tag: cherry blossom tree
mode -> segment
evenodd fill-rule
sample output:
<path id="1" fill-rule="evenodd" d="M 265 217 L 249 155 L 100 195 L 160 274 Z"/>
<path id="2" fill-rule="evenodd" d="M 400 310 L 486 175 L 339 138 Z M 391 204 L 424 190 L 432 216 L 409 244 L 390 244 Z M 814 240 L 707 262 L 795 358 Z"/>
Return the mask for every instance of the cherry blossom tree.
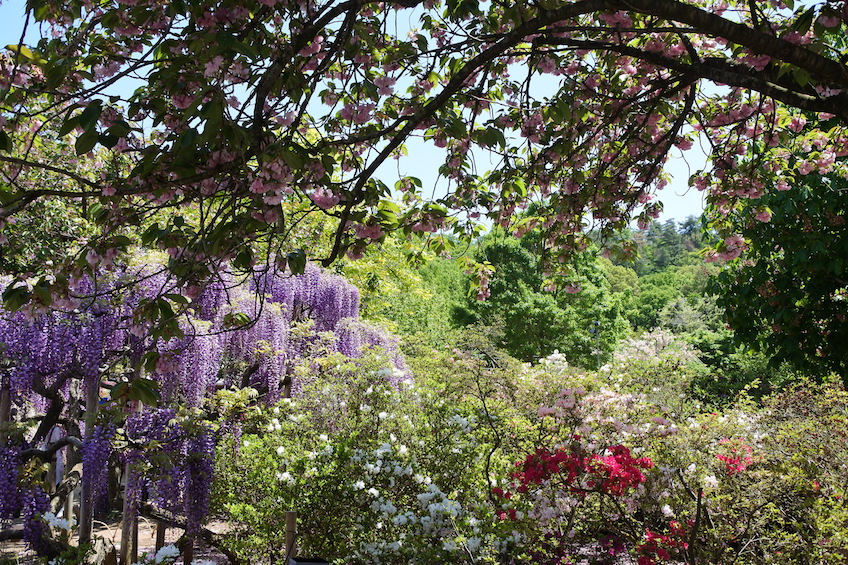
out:
<path id="1" fill-rule="evenodd" d="M 420 236 L 437 251 L 448 237 L 476 237 L 484 219 L 518 231 L 542 229 L 554 264 L 566 265 L 572 251 L 584 247 L 588 229 L 609 236 L 635 219 L 645 225 L 662 210 L 654 195 L 669 181 L 663 169 L 669 158 L 699 142 L 709 155 L 709 163 L 690 180 L 725 215 L 742 199 L 758 199 L 769 186 L 792 186 L 796 177 L 813 172 L 847 176 L 848 70 L 844 37 L 848 5 L 842 0 L 795 6 L 793 0 L 539 0 L 534 2 L 445 0 L 399 0 L 395 2 L 292 0 L 109 0 L 31 1 L 26 4 L 21 40 L 7 48 L 0 61 L 0 239 L 37 201 L 58 199 L 95 227 L 73 240 L 57 263 L 28 271 L 4 292 L 7 306 L 47 306 L 67 294 L 73 280 L 138 246 L 167 249 L 171 276 L 188 287 L 204 282 L 224 262 L 246 271 L 271 260 L 301 267 L 306 256 L 327 266 L 345 254 L 354 257 L 392 230 Z M 431 164 L 443 181 L 434 193 L 413 175 L 423 146 L 438 149 L 445 160 Z M 305 252 L 296 250 L 298 228 L 318 215 L 329 230 L 327 240 Z M 728 234 L 718 253 L 732 258 L 746 245 Z M 398 182 L 388 187 L 382 172 L 397 159 Z M 629 253 L 634 247 L 627 241 L 611 251 Z M 155 319 L 162 310 L 150 309 L 143 315 Z M 534 214 L 518 216 L 534 202 Z"/>

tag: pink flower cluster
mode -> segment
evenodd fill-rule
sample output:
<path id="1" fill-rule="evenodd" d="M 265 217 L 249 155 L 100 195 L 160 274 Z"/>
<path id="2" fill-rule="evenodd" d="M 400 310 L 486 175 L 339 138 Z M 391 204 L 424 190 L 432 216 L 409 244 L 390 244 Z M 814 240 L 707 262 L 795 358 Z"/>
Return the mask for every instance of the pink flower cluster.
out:
<path id="1" fill-rule="evenodd" d="M 620 445 L 611 446 L 606 451 L 610 455 L 601 455 L 594 453 L 587 453 L 579 444 L 553 450 L 543 447 L 532 453 L 522 462 L 515 463 L 518 470 L 510 475 L 517 484 L 516 491 L 520 493 L 528 492 L 533 484 L 539 485 L 546 481 L 557 480 L 574 493 L 583 494 L 590 492 L 598 492 L 615 496 L 622 496 L 645 481 L 645 476 L 641 470 L 650 468 L 654 465 L 650 458 L 634 458 L 627 447 Z M 511 497 L 511 493 L 497 489 L 496 493 L 507 499 Z"/>
<path id="2" fill-rule="evenodd" d="M 728 454 L 717 454 L 715 457 L 724 463 L 727 474 L 731 476 L 745 471 L 754 461 L 753 456 L 753 448 L 740 440 L 723 439 L 718 444 L 728 446 Z"/>
<path id="3" fill-rule="evenodd" d="M 669 525 L 669 533 L 664 535 L 646 528 L 645 539 L 640 544 L 636 546 L 636 551 L 638 555 L 637 561 L 638 565 L 653 565 L 670 560 L 672 556 L 672 552 L 688 549 L 689 544 L 686 540 L 687 534 L 687 530 L 683 525 L 676 521 L 671 521 Z"/>

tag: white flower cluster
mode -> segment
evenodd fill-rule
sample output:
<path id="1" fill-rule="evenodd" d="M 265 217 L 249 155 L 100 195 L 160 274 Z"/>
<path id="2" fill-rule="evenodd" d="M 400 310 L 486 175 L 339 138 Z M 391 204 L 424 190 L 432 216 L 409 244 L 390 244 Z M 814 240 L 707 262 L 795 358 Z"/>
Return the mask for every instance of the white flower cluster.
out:
<path id="1" fill-rule="evenodd" d="M 175 545 L 170 544 L 162 547 L 156 553 L 152 555 L 149 553 L 142 554 L 140 561 L 133 565 L 172 565 L 180 555 L 180 551 Z"/>
<path id="2" fill-rule="evenodd" d="M 568 363 L 565 355 L 556 350 L 552 354 L 539 360 L 539 365 L 547 371 L 553 373 L 564 372 L 568 367 Z"/>
<path id="3" fill-rule="evenodd" d="M 141 560 L 133 565 L 172 565 L 180 556 L 180 551 L 172 544 L 161 547 L 153 556 L 149 553 L 142 554 Z M 203 559 L 191 560 L 191 565 L 216 565 L 215 561 Z M 51 563 L 48 565 L 61 565 L 61 563 Z"/>
<path id="4" fill-rule="evenodd" d="M 407 476 L 412 474 L 412 467 L 410 463 L 402 464 L 405 462 L 392 461 L 392 454 L 396 451 L 398 455 L 403 456 L 407 454 L 408 450 L 406 446 L 402 444 L 398 445 L 396 450 L 388 443 L 384 443 L 370 453 L 357 449 L 351 459 L 352 462 L 361 464 L 364 471 L 369 475 L 379 475 L 382 473 L 388 473 L 395 476 Z M 361 480 L 354 484 L 354 488 L 358 490 L 357 487 L 361 482 Z"/>
<path id="5" fill-rule="evenodd" d="M 482 532 L 482 523 L 473 516 L 473 509 L 465 508 L 440 488 L 429 475 L 415 472 L 416 462 L 407 447 L 399 442 L 393 434 L 389 440 L 370 450 L 356 450 L 351 457 L 352 468 L 362 470 L 361 474 L 352 478 L 349 484 L 360 502 L 368 507 L 368 513 L 375 522 L 367 526 L 381 531 L 382 543 L 370 539 L 361 543 L 347 557 L 348 561 L 374 563 L 401 562 L 418 558 L 425 552 L 432 559 L 451 561 L 451 554 L 473 554 L 475 558 L 493 554 L 496 544 L 501 542 L 496 536 Z M 402 498 L 396 500 L 393 489 L 398 484 L 402 484 L 404 491 L 410 487 L 419 489 L 412 506 Z M 449 424 L 458 433 L 471 430 L 472 422 L 460 415 L 452 415 Z"/>
<path id="6" fill-rule="evenodd" d="M 282 472 L 278 472 L 276 475 L 277 480 L 282 483 L 284 483 L 289 486 L 294 486 L 296 482 L 294 477 L 287 471 Z"/>
<path id="7" fill-rule="evenodd" d="M 75 524 L 73 519 L 70 521 L 64 518 L 59 518 L 52 512 L 46 512 L 42 517 L 47 524 L 52 527 L 61 530 L 70 531 Z"/>
<path id="8" fill-rule="evenodd" d="M 282 427 L 280 422 L 278 418 L 273 418 L 270 422 L 268 426 L 268 431 L 273 433 L 273 432 L 282 430 Z"/>
<path id="9" fill-rule="evenodd" d="M 462 432 L 466 433 L 470 433 L 472 429 L 469 420 L 465 418 L 458 414 L 454 414 L 448 419 L 448 423 L 459 427 Z"/>

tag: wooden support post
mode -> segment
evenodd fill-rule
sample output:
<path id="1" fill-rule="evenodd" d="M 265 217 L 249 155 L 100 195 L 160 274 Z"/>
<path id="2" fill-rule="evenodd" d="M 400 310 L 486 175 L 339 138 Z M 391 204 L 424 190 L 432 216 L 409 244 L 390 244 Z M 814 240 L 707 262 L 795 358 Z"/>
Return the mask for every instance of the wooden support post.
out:
<path id="1" fill-rule="evenodd" d="M 182 554 L 183 558 L 183 563 L 192 563 L 194 556 L 194 534 L 189 534 L 186 532 Z"/>
<path id="2" fill-rule="evenodd" d="M 137 509 L 128 493 L 133 482 L 135 482 L 134 472 L 129 460 L 125 466 L 125 480 L 123 500 L 122 521 L 120 555 L 120 565 L 129 565 L 138 561 L 138 549 L 137 545 L 138 531 L 138 524 Z"/>
<path id="3" fill-rule="evenodd" d="M 69 491 L 65 500 L 64 507 L 64 518 L 71 522 L 77 522 L 74 515 L 74 497 L 77 489 L 75 488 Z M 66 468 L 66 474 L 68 471 Z"/>
<path id="4" fill-rule="evenodd" d="M 291 558 L 295 556 L 297 537 L 297 512 L 293 511 L 287 511 L 285 514 L 286 532 L 285 537 L 286 549 L 284 565 L 288 565 Z"/>
<path id="5" fill-rule="evenodd" d="M 292 386 L 293 380 L 291 374 L 286 375 L 282 382 L 283 386 L 282 397 L 285 398 L 292 398 Z"/>
<path id="6" fill-rule="evenodd" d="M 157 520 L 156 523 L 155 552 L 162 548 L 165 544 L 165 538 L 167 526 L 164 522 Z"/>
<path id="7" fill-rule="evenodd" d="M 138 518 L 138 512 L 135 508 L 132 517 L 132 523 L 131 540 L 130 563 L 134 563 L 138 562 L 139 548 L 138 529 L 139 531 Z"/>
<path id="8" fill-rule="evenodd" d="M 131 496 L 130 491 L 134 488 L 138 488 L 136 472 L 132 464 L 132 458 L 128 458 L 124 468 L 123 478 L 124 485 L 120 561 L 120 565 L 129 565 L 138 561 L 138 501 L 132 500 L 133 496 L 138 496 L 138 492 Z M 142 405 L 135 401 L 130 401 L 125 409 L 128 414 L 132 414 L 141 411 Z"/>

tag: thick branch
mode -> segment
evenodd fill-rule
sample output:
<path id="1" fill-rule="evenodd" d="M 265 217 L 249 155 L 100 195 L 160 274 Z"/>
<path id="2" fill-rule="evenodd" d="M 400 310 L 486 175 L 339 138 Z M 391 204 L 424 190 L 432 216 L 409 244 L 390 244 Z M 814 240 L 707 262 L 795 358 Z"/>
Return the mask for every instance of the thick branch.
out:
<path id="1" fill-rule="evenodd" d="M 692 5 L 674 0 L 609 0 L 607 9 L 626 10 L 647 15 L 652 15 L 669 20 L 686 24 L 701 31 L 702 34 L 726 39 L 733 43 L 745 47 L 758 54 L 763 54 L 806 70 L 818 82 L 837 85 L 848 88 L 848 67 L 836 61 L 829 59 L 801 46 L 789 42 L 741 23 L 737 23 Z"/>
<path id="2" fill-rule="evenodd" d="M 25 460 L 35 457 L 37 457 L 43 462 L 47 461 L 52 458 L 59 449 L 68 445 L 73 445 L 78 448 L 82 447 L 82 443 L 80 439 L 72 436 L 66 436 L 54 442 L 46 449 L 42 450 L 34 448 L 27 449 L 20 452 L 20 457 Z"/>
<path id="3" fill-rule="evenodd" d="M 0 155 L 0 162 L 6 162 L 21 166 L 41 169 L 56 173 L 69 178 L 92 189 L 90 192 L 43 189 L 27 191 L 19 196 L 8 206 L 0 210 L 0 217 L 7 217 L 24 208 L 29 204 L 38 199 L 47 196 L 77 197 L 98 196 L 103 192 L 98 184 L 70 171 L 44 163 L 36 162 L 9 156 Z"/>
<path id="4" fill-rule="evenodd" d="M 797 91 L 772 81 L 768 70 L 758 71 L 744 64 L 721 58 L 709 58 L 690 64 L 663 55 L 659 53 L 646 51 L 633 47 L 605 42 L 551 37 L 540 37 L 534 42 L 538 45 L 559 46 L 609 51 L 633 57 L 667 69 L 688 75 L 692 80 L 703 79 L 725 85 L 750 89 L 801 110 L 832 113 L 848 121 L 848 94 L 843 93 L 825 98 Z"/>

